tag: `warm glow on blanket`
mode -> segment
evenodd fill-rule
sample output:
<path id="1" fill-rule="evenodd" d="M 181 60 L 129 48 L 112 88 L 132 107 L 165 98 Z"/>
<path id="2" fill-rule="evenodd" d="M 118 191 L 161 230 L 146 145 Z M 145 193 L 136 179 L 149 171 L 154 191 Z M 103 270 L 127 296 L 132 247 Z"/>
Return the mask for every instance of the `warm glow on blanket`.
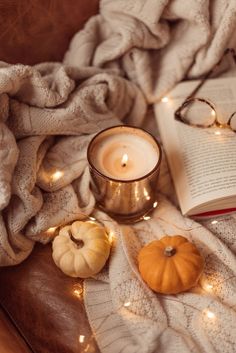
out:
<path id="1" fill-rule="evenodd" d="M 63 176 L 63 172 L 59 170 L 57 170 L 57 171 L 53 173 L 51 177 L 54 182 L 61 178 Z"/>
<path id="2" fill-rule="evenodd" d="M 161 99 L 161 100 L 163 103 L 167 103 L 169 100 L 170 99 L 166 96 Z"/>
<path id="3" fill-rule="evenodd" d="M 111 244 L 115 239 L 116 237 L 115 238 L 115 233 L 113 231 L 109 231 L 109 240 Z"/>
<path id="4" fill-rule="evenodd" d="M 58 227 L 52 227 L 48 229 L 47 229 L 46 233 L 50 235 L 54 234 L 54 233 L 57 228 Z"/>
<path id="5" fill-rule="evenodd" d="M 206 310 L 205 313 L 207 317 L 207 318 L 211 319 L 215 319 L 216 317 L 216 316 L 212 311 L 208 310 Z"/>
<path id="6" fill-rule="evenodd" d="M 215 134 L 216 135 L 221 135 L 221 132 L 220 131 L 216 131 Z"/>
<path id="7" fill-rule="evenodd" d="M 203 289 L 208 292 L 212 292 L 213 290 L 213 285 L 207 282 L 203 284 Z"/>

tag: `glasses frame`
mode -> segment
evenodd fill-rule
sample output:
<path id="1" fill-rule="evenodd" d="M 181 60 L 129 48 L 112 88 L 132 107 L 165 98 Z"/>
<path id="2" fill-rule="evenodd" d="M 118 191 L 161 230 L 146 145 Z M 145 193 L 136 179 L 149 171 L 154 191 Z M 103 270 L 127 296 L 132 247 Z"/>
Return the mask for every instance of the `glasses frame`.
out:
<path id="1" fill-rule="evenodd" d="M 216 110 L 213 104 L 209 101 L 203 98 L 199 97 L 194 97 L 199 90 L 203 85 L 210 77 L 216 70 L 219 67 L 223 60 L 226 55 L 231 54 L 231 55 L 236 65 L 236 51 L 232 48 L 227 48 L 220 59 L 212 69 L 202 78 L 198 84 L 194 89 L 188 96 L 181 105 L 175 112 L 174 114 L 175 120 L 176 120 L 185 124 L 191 126 L 202 128 L 208 128 L 213 126 L 224 127 L 229 127 L 232 131 L 236 132 L 230 125 L 232 118 L 236 115 L 236 111 L 231 114 L 227 122 L 223 125 L 219 123 Z M 201 124 L 192 124 L 187 121 L 182 114 L 184 109 L 192 103 L 197 101 L 205 103 L 210 106 L 210 107 L 214 113 L 214 122 L 206 126 Z"/>

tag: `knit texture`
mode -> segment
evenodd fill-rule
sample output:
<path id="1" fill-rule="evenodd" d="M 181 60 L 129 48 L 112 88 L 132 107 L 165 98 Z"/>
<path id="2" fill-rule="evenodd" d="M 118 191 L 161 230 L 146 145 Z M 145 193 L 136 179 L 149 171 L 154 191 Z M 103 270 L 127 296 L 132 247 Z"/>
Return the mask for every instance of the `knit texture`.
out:
<path id="1" fill-rule="evenodd" d="M 236 230 L 236 215 L 219 217 L 215 220 L 206 220 L 200 224 L 188 218 L 183 217 L 176 207 L 163 195 L 159 194 L 157 208 L 150 220 L 140 222 L 131 226 L 120 226 L 109 220 L 107 216 L 99 212 L 95 213 L 98 219 L 106 225 L 115 236 L 109 264 L 97 278 L 86 280 L 85 291 L 85 303 L 88 316 L 93 332 L 102 353 L 117 353 L 121 352 L 130 353 L 138 352 L 147 353 L 155 352 L 168 353 L 188 353 L 192 352 L 205 353 L 234 353 L 236 348 L 235 327 L 236 313 L 235 309 L 236 305 L 235 291 L 236 287 Z M 175 235 L 180 234 L 196 245 L 205 260 L 205 268 L 197 286 L 187 292 L 176 295 L 165 295 L 154 293 L 143 281 L 138 271 L 137 256 L 142 246 L 165 235 Z M 169 192 L 173 189 L 169 179 L 163 171 L 159 184 L 159 188 L 165 184 Z"/>
<path id="2" fill-rule="evenodd" d="M 45 231 L 50 227 L 62 225 L 92 213 L 112 230 L 116 236 L 108 267 L 95 279 L 87 280 L 85 288 L 85 302 L 89 319 L 102 353 L 156 352 L 167 353 L 188 352 L 235 352 L 235 285 L 235 217 L 231 216 L 213 225 L 208 221 L 201 225 L 181 216 L 177 209 L 167 198 L 174 200 L 169 174 L 163 162 L 159 186 L 161 192 L 158 207 L 151 221 L 139 223 L 132 227 L 121 227 L 102 213 L 94 210 L 95 201 L 89 187 L 90 177 L 86 157 L 87 145 L 96 132 L 106 127 L 126 122 L 140 126 L 144 121 L 148 103 L 155 102 L 185 76 L 196 77 L 210 69 L 219 59 L 226 47 L 234 44 L 236 23 L 236 0 L 195 1 L 177 0 L 102 0 L 100 7 L 100 14 L 90 19 L 83 30 L 75 34 L 63 63 L 46 63 L 31 67 L 0 62 L 0 266 L 16 265 L 25 259 L 32 251 L 35 240 L 44 243 L 51 241 L 51 235 Z M 163 234 L 182 234 L 197 245 L 206 260 L 205 272 L 199 286 L 190 292 L 175 296 L 160 296 L 150 291 L 141 279 L 137 270 L 137 254 L 141 246 L 154 239 L 160 238 Z M 213 294 L 206 292 L 204 283 L 209 280 L 213 287 Z M 215 315 L 209 319 L 207 309 Z"/>

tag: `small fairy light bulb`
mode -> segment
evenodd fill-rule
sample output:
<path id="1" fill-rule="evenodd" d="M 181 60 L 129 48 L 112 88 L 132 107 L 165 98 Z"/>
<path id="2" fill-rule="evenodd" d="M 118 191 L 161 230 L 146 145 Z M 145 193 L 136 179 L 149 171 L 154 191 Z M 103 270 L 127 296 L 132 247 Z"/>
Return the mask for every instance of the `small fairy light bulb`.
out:
<path id="1" fill-rule="evenodd" d="M 96 218 L 90 216 L 89 219 L 92 221 L 96 221 Z"/>
<path id="2" fill-rule="evenodd" d="M 58 180 L 63 176 L 63 172 L 59 170 L 58 170 L 52 174 L 51 178 L 53 182 L 54 182 Z"/>
<path id="3" fill-rule="evenodd" d="M 89 216 L 88 219 L 89 219 L 88 222 L 93 224 L 97 224 L 98 222 L 96 218 L 94 217 Z"/>
<path id="4" fill-rule="evenodd" d="M 214 220 L 210 223 L 213 225 L 218 223 L 218 221 L 216 220 Z"/>
<path id="5" fill-rule="evenodd" d="M 213 290 L 213 285 L 209 283 L 204 283 L 203 287 L 205 291 L 210 292 L 214 291 Z"/>
<path id="6" fill-rule="evenodd" d="M 81 300 L 83 299 L 83 287 L 76 286 L 73 290 L 73 292 L 72 290 L 74 296 Z"/>
<path id="7" fill-rule="evenodd" d="M 203 310 L 202 313 L 205 319 L 206 321 L 206 319 L 209 320 L 214 321 L 216 320 L 216 316 L 214 312 L 213 312 L 207 308 Z"/>
<path id="8" fill-rule="evenodd" d="M 128 156 L 129 155 L 125 154 L 122 156 L 121 165 L 122 167 L 126 167 L 128 160 Z"/>
<path id="9" fill-rule="evenodd" d="M 153 204 L 153 208 L 156 208 L 158 204 L 158 202 L 156 200 Z"/>
<path id="10" fill-rule="evenodd" d="M 205 312 L 206 315 L 208 319 L 212 320 L 216 318 L 216 315 L 211 311 L 207 309 Z"/>
<path id="11" fill-rule="evenodd" d="M 166 96 L 165 96 L 160 100 L 164 103 L 167 103 L 169 100 L 170 99 Z"/>
<path id="12" fill-rule="evenodd" d="M 143 216 L 143 220 L 145 220 L 146 221 L 151 219 L 151 217 L 149 216 Z"/>
<path id="13" fill-rule="evenodd" d="M 58 228 L 56 227 L 51 227 L 47 229 L 46 232 L 46 233 L 50 235 L 54 234 L 56 229 Z"/>
<path id="14" fill-rule="evenodd" d="M 217 135 L 221 135 L 221 132 L 219 131 L 215 131 L 214 134 Z"/>
<path id="15" fill-rule="evenodd" d="M 129 307 L 131 304 L 131 302 L 129 301 L 124 303 L 124 307 Z"/>
<path id="16" fill-rule="evenodd" d="M 216 112 L 212 109 L 211 112 L 211 114 L 214 118 L 216 116 Z"/>
<path id="17" fill-rule="evenodd" d="M 85 336 L 83 335 L 79 335 L 79 343 L 84 343 L 85 339 Z"/>

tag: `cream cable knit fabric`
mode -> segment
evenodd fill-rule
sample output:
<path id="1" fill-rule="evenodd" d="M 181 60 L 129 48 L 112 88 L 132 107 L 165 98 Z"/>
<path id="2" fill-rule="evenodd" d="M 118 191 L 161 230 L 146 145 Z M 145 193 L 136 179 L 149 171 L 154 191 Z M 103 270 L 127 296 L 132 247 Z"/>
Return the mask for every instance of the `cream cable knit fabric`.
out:
<path id="1" fill-rule="evenodd" d="M 84 29 L 75 35 L 63 64 L 57 63 L 46 63 L 32 67 L 0 63 L 0 266 L 15 265 L 25 259 L 31 252 L 35 241 L 47 242 L 52 239 L 45 232 L 48 228 L 77 219 L 82 219 L 94 210 L 94 198 L 89 188 L 90 177 L 86 159 L 86 148 L 94 133 L 105 127 L 117 124 L 122 120 L 131 124 L 141 125 L 145 116 L 147 104 L 157 100 L 188 73 L 190 77 L 196 77 L 206 71 L 216 63 L 226 47 L 235 41 L 236 15 L 236 0 L 195 1 L 177 0 L 102 0 L 100 14 L 89 20 Z M 152 220 L 140 223 L 131 228 L 121 227 L 100 212 L 94 214 L 112 229 L 118 237 L 108 267 L 96 279 L 87 281 L 85 296 L 87 312 L 102 353 L 157 352 L 163 353 L 196 352 L 223 352 L 232 353 L 236 351 L 235 308 L 235 220 L 233 216 L 214 225 L 206 222 L 205 227 L 181 216 L 177 209 L 161 195 L 159 205 Z M 206 259 L 205 276 L 199 286 L 190 292 L 175 296 L 159 296 L 150 291 L 141 280 L 137 270 L 136 255 L 142 245 L 165 234 L 184 234 L 199 247 Z M 163 167 L 159 189 L 169 197 L 172 191 L 167 171 Z M 205 293 L 204 286 L 207 279 L 213 285 L 214 295 Z M 211 321 L 207 315 L 207 308 L 213 312 Z"/>

